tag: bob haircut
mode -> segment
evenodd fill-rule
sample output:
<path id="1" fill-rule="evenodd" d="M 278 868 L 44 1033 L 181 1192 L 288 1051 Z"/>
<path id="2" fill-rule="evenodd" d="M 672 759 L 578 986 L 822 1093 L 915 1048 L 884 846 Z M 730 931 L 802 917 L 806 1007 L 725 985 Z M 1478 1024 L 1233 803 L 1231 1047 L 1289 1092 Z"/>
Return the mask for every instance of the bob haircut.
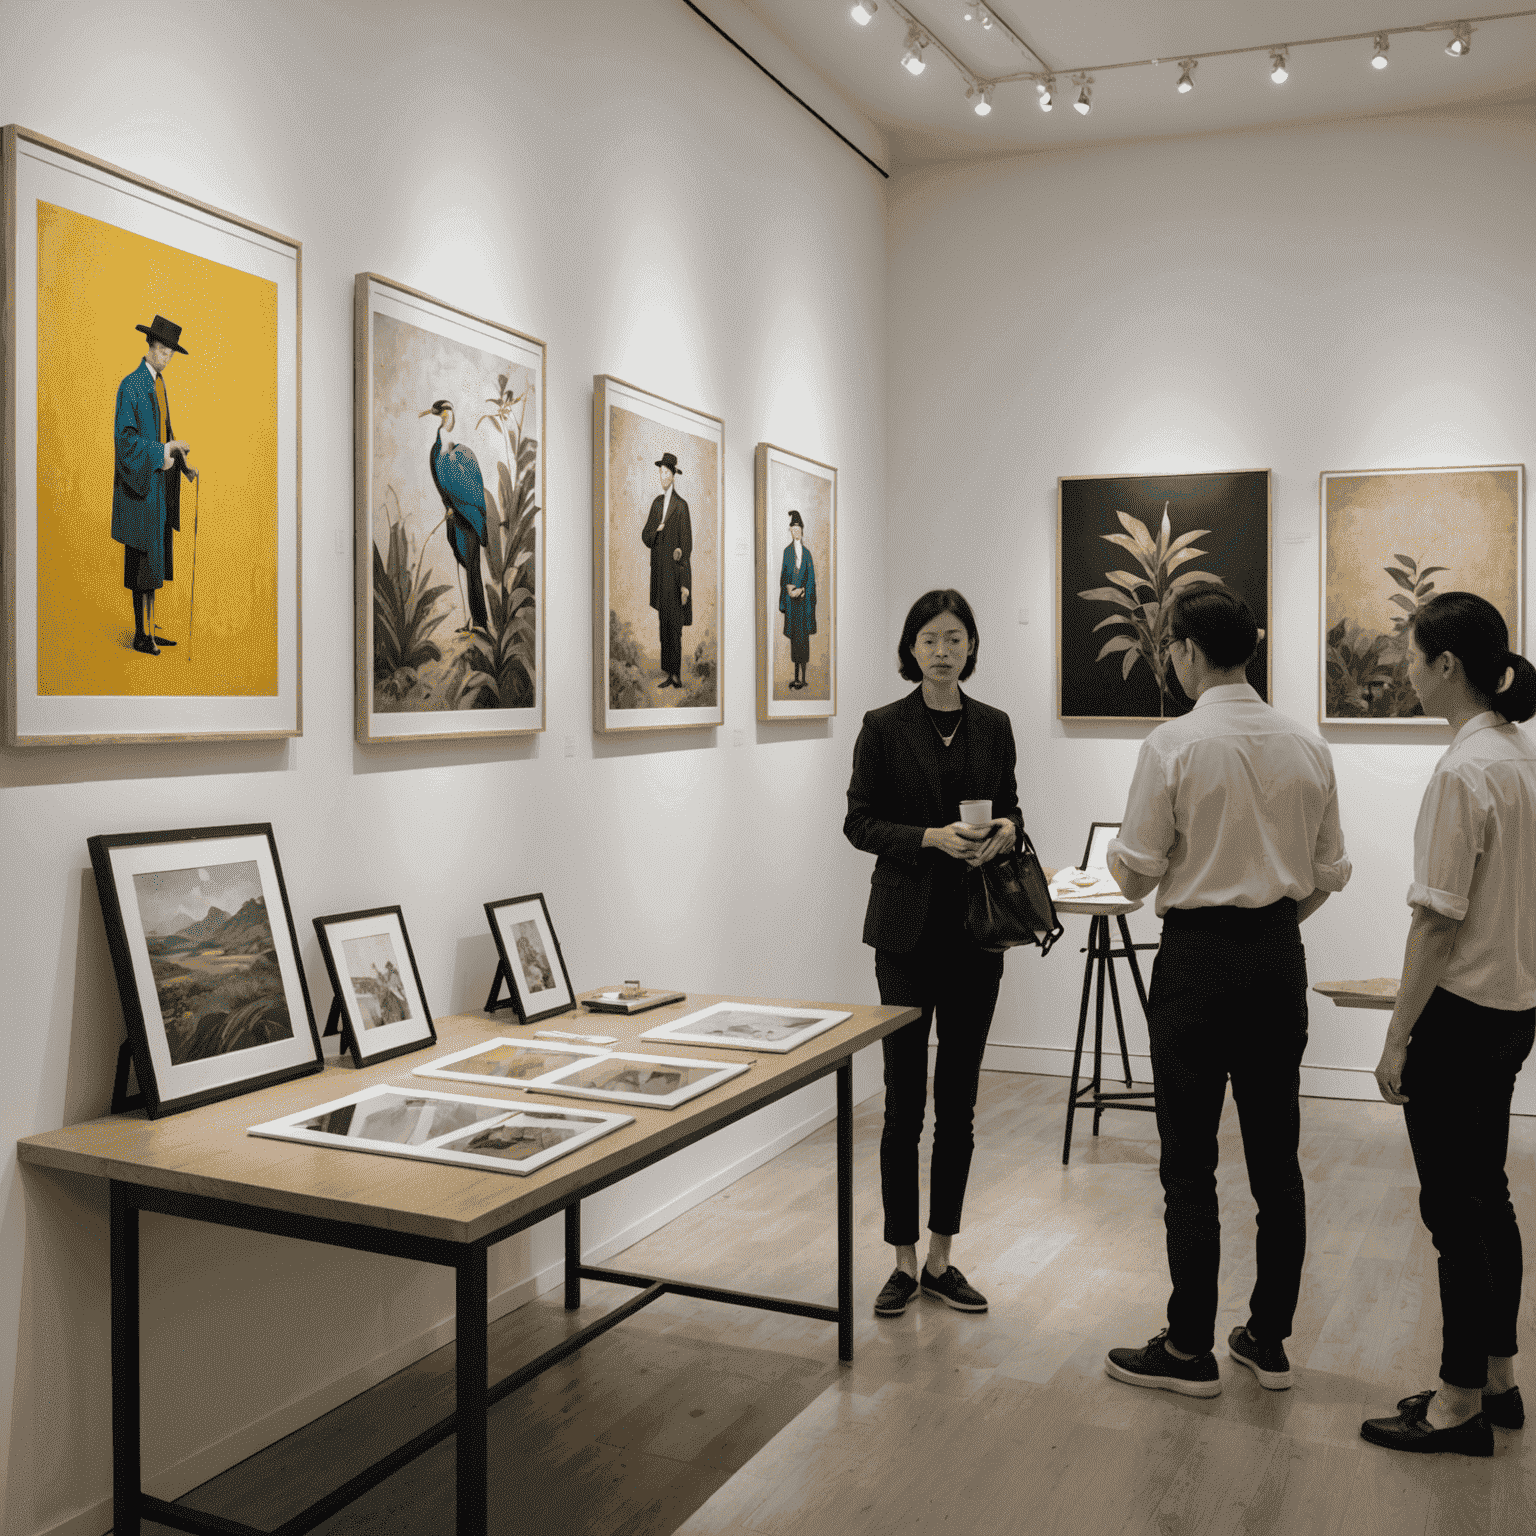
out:
<path id="1" fill-rule="evenodd" d="M 1431 661 L 1447 651 L 1459 659 L 1471 687 L 1489 701 L 1489 707 L 1514 723 L 1523 723 L 1536 715 L 1536 667 L 1509 648 L 1509 634 L 1505 620 L 1492 603 L 1472 593 L 1454 591 L 1437 594 L 1420 606 L 1408 626 L 1421 652 Z M 1506 673 L 1514 670 L 1509 686 L 1500 692 Z"/>
<path id="2" fill-rule="evenodd" d="M 960 682 L 967 679 L 974 673 L 979 652 L 979 633 L 972 609 L 961 593 L 954 589 L 934 589 L 922 595 L 911 607 L 904 623 L 897 649 L 899 674 L 904 680 L 919 683 L 923 680 L 921 670 L 913 655 L 912 648 L 919 630 L 936 618 L 946 613 L 951 614 L 963 624 L 969 636 L 970 653 L 960 673 Z"/>
<path id="3" fill-rule="evenodd" d="M 1245 601 L 1229 588 L 1206 583 L 1186 587 L 1174 599 L 1170 614 L 1170 633 L 1173 640 L 1191 639 L 1197 644 L 1211 666 L 1223 670 L 1247 665 L 1256 652 L 1259 635 L 1255 618 Z"/>

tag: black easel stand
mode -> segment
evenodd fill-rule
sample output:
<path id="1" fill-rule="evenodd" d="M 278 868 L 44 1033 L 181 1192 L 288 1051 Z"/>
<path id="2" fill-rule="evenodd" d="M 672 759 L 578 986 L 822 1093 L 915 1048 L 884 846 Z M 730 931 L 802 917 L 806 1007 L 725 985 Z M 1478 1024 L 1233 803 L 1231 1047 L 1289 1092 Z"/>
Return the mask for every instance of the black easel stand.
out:
<path id="1" fill-rule="evenodd" d="M 517 1009 L 517 1004 L 511 981 L 504 964 L 499 962 L 483 1011 L 493 1014 L 502 1009 Z M 499 996 L 505 986 L 506 996 Z M 521 1010 L 517 1010 L 521 1021 Z"/>
<path id="2" fill-rule="evenodd" d="M 130 1096 L 127 1092 L 128 1075 L 132 1065 L 131 1045 L 125 1038 L 120 1047 L 114 1077 L 110 1113 L 117 1114 L 145 1107 L 146 1100 L 142 1090 Z"/>
<path id="3" fill-rule="evenodd" d="M 1132 1079 L 1114 960 L 1125 959 L 1129 964 L 1136 992 L 1145 1016 L 1149 1005 L 1135 953 L 1139 949 L 1157 949 L 1157 944 L 1133 944 L 1124 914 L 1116 916 L 1122 943 L 1120 948 L 1113 947 L 1108 913 L 1091 917 L 1087 956 L 1066 1121 L 1063 1156 L 1063 1166 L 1069 1163 L 1074 1119 L 1077 1107 L 1093 1107 L 1093 1136 L 1098 1137 L 1100 1117 L 1107 1107 L 1155 1112 L 1155 1102 L 1131 1102 L 1154 1099 L 1154 1090 L 1106 1093 L 1102 1091 L 1102 1063 L 1105 988 L 1107 975 L 1126 1088 L 1131 1089 Z M 1095 1028 L 1091 1080 L 1079 1087 L 1090 994 L 1097 965 Z"/>
<path id="4" fill-rule="evenodd" d="M 338 1058 L 353 1052 L 353 1035 L 340 998 L 334 996 L 322 1034 L 322 1039 L 335 1034 L 340 1036 L 338 1052 Z"/>

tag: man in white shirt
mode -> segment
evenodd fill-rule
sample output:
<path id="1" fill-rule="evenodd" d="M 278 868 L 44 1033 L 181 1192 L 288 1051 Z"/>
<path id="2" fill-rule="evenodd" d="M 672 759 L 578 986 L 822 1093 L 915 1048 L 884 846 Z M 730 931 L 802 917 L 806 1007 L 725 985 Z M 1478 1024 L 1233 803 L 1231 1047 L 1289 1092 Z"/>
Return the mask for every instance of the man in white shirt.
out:
<path id="1" fill-rule="evenodd" d="M 1258 1206 L 1257 1271 L 1248 1324 L 1232 1331 L 1228 1350 L 1271 1390 L 1291 1385 L 1283 1341 L 1290 1334 L 1305 1254 L 1305 1198 L 1299 1163 L 1299 1067 L 1307 1040 L 1307 974 L 1298 924 L 1346 884 L 1351 872 L 1340 829 L 1335 778 L 1327 744 L 1265 704 L 1245 678 L 1259 638 L 1254 617 L 1240 597 L 1215 584 L 1190 586 L 1176 598 L 1170 617 L 1170 660 L 1195 709 L 1154 729 L 1141 748 L 1120 833 L 1109 845 L 1110 870 L 1133 900 L 1157 891 L 1155 910 L 1165 923 L 1149 996 L 1149 1025 L 1172 1291 L 1167 1328 L 1141 1349 L 1113 1348 L 1105 1368 L 1114 1379 L 1205 1397 L 1220 1393 L 1220 1373 L 1213 1355 L 1220 1234 L 1215 1178 L 1218 1129 L 1229 1075 L 1239 1114 L 1250 1186 Z"/>

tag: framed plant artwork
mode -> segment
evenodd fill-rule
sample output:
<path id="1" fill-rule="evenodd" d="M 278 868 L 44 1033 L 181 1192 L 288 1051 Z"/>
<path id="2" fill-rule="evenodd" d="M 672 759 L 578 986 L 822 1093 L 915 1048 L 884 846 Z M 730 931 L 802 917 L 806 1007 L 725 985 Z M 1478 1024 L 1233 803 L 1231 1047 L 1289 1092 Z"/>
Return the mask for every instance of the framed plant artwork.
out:
<path id="1" fill-rule="evenodd" d="M 644 1032 L 640 1038 L 647 1041 L 680 1042 L 783 1054 L 851 1017 L 848 1011 L 797 1008 L 753 1003 L 723 1001 Z"/>
<path id="2" fill-rule="evenodd" d="M 488 1013 L 512 1006 L 523 1024 L 531 1024 L 574 1009 L 575 999 L 566 965 L 541 892 L 484 904 L 500 960 L 485 1007 Z M 500 996 L 505 986 L 508 996 Z"/>
<path id="3" fill-rule="evenodd" d="M 1441 591 L 1471 591 L 1489 600 L 1505 618 L 1516 651 L 1523 649 L 1523 464 L 1466 467 L 1323 472 L 1320 479 L 1321 551 L 1321 635 L 1320 720 L 1323 725 L 1366 724 L 1390 726 L 1423 721 L 1422 709 L 1407 677 L 1408 628 L 1420 604 Z"/>
<path id="4" fill-rule="evenodd" d="M 249 1128 L 250 1135 L 525 1176 L 634 1120 L 628 1114 L 527 1105 L 419 1089 L 379 1085 Z"/>
<path id="5" fill-rule="evenodd" d="M 349 1048 L 358 1067 L 369 1065 L 436 1043 L 436 1033 L 399 905 L 313 919 L 331 983 L 334 998 L 324 1034 L 341 1025 L 343 1048 Z"/>
<path id="6" fill-rule="evenodd" d="M 836 553 L 837 469 L 767 443 L 757 444 L 755 466 L 758 684 L 758 718 L 762 721 L 828 718 L 836 714 Z"/>
<path id="7" fill-rule="evenodd" d="M 88 843 L 137 1078 L 151 1119 L 323 1070 L 321 1052 L 271 825 L 252 824 L 177 831 L 93 836 Z"/>
<path id="8" fill-rule="evenodd" d="M 1193 704 L 1179 686 L 1169 661 L 1167 624 L 1172 598 L 1188 586 L 1216 581 L 1242 596 L 1254 613 L 1261 633 L 1258 650 L 1248 669 L 1248 680 L 1265 700 L 1270 698 L 1270 474 L 1269 470 L 1196 474 L 1064 477 L 1059 481 L 1057 626 L 1058 630 L 1058 714 L 1062 720 L 1155 721 L 1187 713 Z"/>
<path id="9" fill-rule="evenodd" d="M 594 502 L 593 727 L 598 733 L 717 726 L 723 722 L 722 622 L 723 566 L 723 421 L 601 374 L 594 379 L 593 485 Z"/>
<path id="10" fill-rule="evenodd" d="M 0 441 L 6 632 L 5 739 L 13 745 L 295 736 L 301 733 L 300 602 L 300 243 L 11 124 L 0 142 L 0 222 L 3 226 L 3 418 Z"/>
<path id="11" fill-rule="evenodd" d="M 359 743 L 492 736 L 541 731 L 544 726 L 545 343 L 369 272 L 355 277 L 356 732 Z"/>

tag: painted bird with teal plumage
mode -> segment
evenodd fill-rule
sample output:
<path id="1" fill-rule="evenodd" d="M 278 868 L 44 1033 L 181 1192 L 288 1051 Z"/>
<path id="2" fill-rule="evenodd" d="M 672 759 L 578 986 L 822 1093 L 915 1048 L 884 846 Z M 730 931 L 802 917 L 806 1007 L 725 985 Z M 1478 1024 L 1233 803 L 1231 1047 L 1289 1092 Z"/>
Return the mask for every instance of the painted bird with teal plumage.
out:
<path id="1" fill-rule="evenodd" d="M 465 573 L 468 619 L 457 633 L 486 632 L 487 614 L 481 570 L 481 551 L 487 536 L 487 518 L 483 477 L 476 456 L 470 448 L 454 441 L 455 412 L 452 402 L 441 398 L 419 414 L 419 419 L 436 415 L 440 423 L 428 458 L 431 475 L 445 507 L 446 534 L 457 563 Z"/>

